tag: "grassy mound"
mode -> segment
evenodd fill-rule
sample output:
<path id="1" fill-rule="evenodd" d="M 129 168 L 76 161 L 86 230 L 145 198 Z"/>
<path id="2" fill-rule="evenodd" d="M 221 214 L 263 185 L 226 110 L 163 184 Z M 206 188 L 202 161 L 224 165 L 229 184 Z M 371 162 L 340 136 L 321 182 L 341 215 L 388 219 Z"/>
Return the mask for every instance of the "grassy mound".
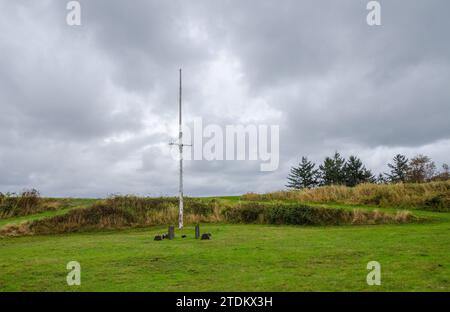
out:
<path id="1" fill-rule="evenodd" d="M 170 224 L 176 224 L 178 219 L 178 198 L 148 198 L 132 196 L 116 196 L 96 203 L 90 207 L 79 209 L 74 209 L 65 214 L 28 222 L 17 225 L 12 225 L 6 226 L 0 230 L 0 235 L 54 234 L 107 229 L 115 229 Z M 217 204 L 215 200 L 205 201 L 194 199 L 186 198 L 184 214 L 186 223 L 213 222 L 217 222 L 221 220 L 219 213 Z"/>
<path id="2" fill-rule="evenodd" d="M 404 211 L 398 212 L 394 215 L 378 211 L 366 211 L 359 209 L 350 210 L 315 207 L 302 204 L 298 204 L 292 205 L 280 203 L 267 204 L 255 203 L 248 203 L 236 207 L 228 208 L 223 211 L 226 221 L 234 223 L 248 223 L 271 224 L 306 225 L 334 225 L 357 224 L 371 224 L 402 223 L 411 222 L 417 220 L 410 212 Z"/>
<path id="3" fill-rule="evenodd" d="M 326 186 L 308 190 L 294 191 L 283 191 L 265 194 L 246 194 L 241 199 L 255 201 L 282 200 L 292 200 L 304 202 L 331 203 L 369 205 L 375 205 L 381 207 L 416 208 L 434 211 L 450 211 L 450 181 L 446 181 L 417 184 L 392 184 L 386 185 L 366 184 L 362 184 L 352 188 L 344 186 Z"/>
<path id="4" fill-rule="evenodd" d="M 374 211 L 332 209 L 289 203 L 258 203 L 254 202 L 227 204 L 213 199 L 208 201 L 188 198 L 185 202 L 185 224 L 225 222 L 236 223 L 285 224 L 306 225 L 374 224 L 411 222 L 417 219 L 408 212 L 404 211 L 395 215 Z M 145 198 L 130 196 L 118 196 L 96 203 L 88 208 L 74 209 L 65 214 L 15 225 L 6 226 L 0 230 L 0 235 L 14 236 L 40 234 L 56 234 L 107 229 L 115 229 L 161 225 L 176 224 L 178 217 L 178 200 L 174 198 Z"/>

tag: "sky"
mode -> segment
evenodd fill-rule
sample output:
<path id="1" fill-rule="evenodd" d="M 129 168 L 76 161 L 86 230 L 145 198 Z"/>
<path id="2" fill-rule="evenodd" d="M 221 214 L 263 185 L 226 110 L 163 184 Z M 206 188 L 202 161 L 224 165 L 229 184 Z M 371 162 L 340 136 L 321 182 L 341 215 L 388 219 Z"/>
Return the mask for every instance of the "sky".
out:
<path id="1" fill-rule="evenodd" d="M 317 163 L 338 150 L 345 157 L 355 154 L 376 174 L 389 171 L 386 165 L 398 152 L 411 157 L 419 153 L 429 155 L 439 166 L 450 161 L 450 18 L 450 2 L 446 0 L 381 0 L 381 26 L 369 26 L 366 21 L 368 0 L 320 0 L 316 1 L 276 0 L 81 0 L 81 26 L 69 26 L 66 20 L 68 12 L 66 0 L 0 0 L 0 192 L 17 191 L 34 187 L 46 196 L 101 197 L 113 194 L 133 194 L 155 196 L 175 196 L 178 189 L 178 162 L 170 156 L 173 150 L 167 143 L 177 138 L 178 68 L 183 68 L 184 119 L 187 125 L 197 118 L 214 125 L 279 125 L 279 167 L 274 171 L 261 173 L 259 161 L 185 161 L 185 194 L 190 196 L 231 195 L 284 189 L 289 168 L 305 156 Z"/>

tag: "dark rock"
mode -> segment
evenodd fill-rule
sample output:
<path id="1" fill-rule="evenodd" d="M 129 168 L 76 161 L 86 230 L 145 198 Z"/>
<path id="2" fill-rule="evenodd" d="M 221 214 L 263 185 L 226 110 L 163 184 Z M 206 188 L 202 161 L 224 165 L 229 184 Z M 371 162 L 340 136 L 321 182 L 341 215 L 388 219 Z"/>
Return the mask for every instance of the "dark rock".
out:
<path id="1" fill-rule="evenodd" d="M 160 235 L 156 235 L 154 239 L 156 241 L 162 241 L 163 239 L 164 238 Z"/>
<path id="2" fill-rule="evenodd" d="M 202 233 L 201 240 L 210 240 L 211 238 L 211 234 L 209 233 L 204 233 L 203 235 Z"/>
<path id="3" fill-rule="evenodd" d="M 182 235 L 182 238 L 186 238 L 187 236 L 186 235 Z"/>

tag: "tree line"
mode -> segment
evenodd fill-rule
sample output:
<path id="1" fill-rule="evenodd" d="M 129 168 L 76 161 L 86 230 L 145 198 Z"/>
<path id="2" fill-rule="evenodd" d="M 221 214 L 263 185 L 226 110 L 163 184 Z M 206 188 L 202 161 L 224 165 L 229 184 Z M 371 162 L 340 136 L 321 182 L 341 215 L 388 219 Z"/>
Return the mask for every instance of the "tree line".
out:
<path id="1" fill-rule="evenodd" d="M 287 178 L 288 182 L 286 186 L 292 189 L 298 189 L 311 188 L 328 185 L 343 185 L 353 187 L 362 183 L 376 183 L 380 184 L 391 183 L 421 183 L 438 180 L 446 180 L 450 179 L 450 173 L 448 164 L 442 164 L 442 169 L 438 171 L 435 164 L 430 157 L 423 155 L 418 155 L 410 159 L 403 155 L 399 154 L 394 157 L 391 163 L 388 163 L 389 173 L 381 173 L 376 177 L 371 170 L 367 169 L 359 157 L 351 155 L 347 160 L 337 152 L 331 157 L 326 157 L 322 164 L 317 167 L 315 163 L 309 161 L 307 157 L 302 157 L 301 161 L 298 165 L 291 168 L 290 173 Z"/>

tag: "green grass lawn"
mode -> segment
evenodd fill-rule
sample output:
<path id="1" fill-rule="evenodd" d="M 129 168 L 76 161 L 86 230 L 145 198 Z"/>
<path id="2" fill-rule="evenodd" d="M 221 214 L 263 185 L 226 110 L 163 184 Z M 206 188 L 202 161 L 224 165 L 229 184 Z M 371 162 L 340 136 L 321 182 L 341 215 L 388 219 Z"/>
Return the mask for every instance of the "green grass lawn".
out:
<path id="1" fill-rule="evenodd" d="M 153 242 L 153 235 L 166 229 L 159 227 L 119 231 L 12 238 L 0 238 L 0 291 L 450 291 L 450 213 L 413 212 L 418 215 L 433 218 L 433 222 L 400 225 L 352 226 L 320 227 L 252 225 L 202 225 L 202 232 L 212 232 L 212 241 L 198 241 L 193 238 L 193 228 L 189 227 L 182 232 L 189 237 L 183 240 L 179 231 L 174 241 Z M 66 283 L 66 263 L 74 260 L 81 263 L 81 286 L 68 287 Z M 382 271 L 382 286 L 370 286 L 366 285 L 367 263 L 373 260 L 380 262 Z"/>

